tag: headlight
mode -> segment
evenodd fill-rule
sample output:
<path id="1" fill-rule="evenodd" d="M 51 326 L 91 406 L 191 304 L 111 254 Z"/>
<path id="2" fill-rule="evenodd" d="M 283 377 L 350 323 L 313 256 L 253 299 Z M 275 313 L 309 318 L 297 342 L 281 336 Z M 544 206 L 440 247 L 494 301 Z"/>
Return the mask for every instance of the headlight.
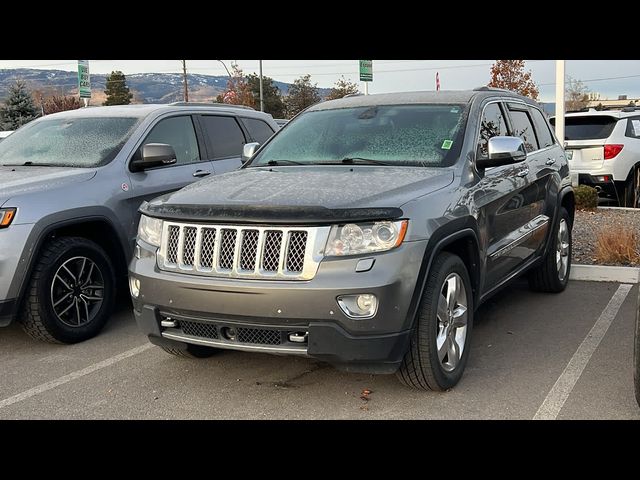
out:
<path id="1" fill-rule="evenodd" d="M 16 208 L 6 208 L 4 209 L 0 209 L 0 228 L 5 228 L 9 226 L 13 220 L 15 216 L 16 210 Z"/>
<path id="2" fill-rule="evenodd" d="M 383 251 L 389 250 L 400 245 L 404 239 L 408 224 L 408 219 L 394 222 L 386 221 L 371 223 L 337 225 L 332 227 L 330 232 L 325 251 L 325 256 L 340 256 Z"/>
<path id="3" fill-rule="evenodd" d="M 140 219 L 138 230 L 138 238 L 149 244 L 160 247 L 163 223 L 162 220 L 142 215 Z"/>

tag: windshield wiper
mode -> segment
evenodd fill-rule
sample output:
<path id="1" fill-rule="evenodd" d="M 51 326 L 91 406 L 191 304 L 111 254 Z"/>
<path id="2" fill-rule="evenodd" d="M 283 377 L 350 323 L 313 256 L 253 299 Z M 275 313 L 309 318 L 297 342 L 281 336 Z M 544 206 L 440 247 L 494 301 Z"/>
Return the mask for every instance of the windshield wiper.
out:
<path id="1" fill-rule="evenodd" d="M 384 165 L 388 166 L 391 165 L 390 163 L 378 160 L 359 157 L 346 157 L 341 160 L 341 163 L 346 164 L 357 164 L 355 163 L 368 164 Z"/>
<path id="2" fill-rule="evenodd" d="M 39 163 L 35 163 L 31 161 L 27 161 L 22 163 L 8 164 L 2 164 L 2 166 L 56 166 L 54 165 Z"/>
<path id="3" fill-rule="evenodd" d="M 271 160 L 266 163 L 266 165 L 270 166 L 287 165 L 304 165 L 307 163 L 303 163 L 290 160 Z M 261 165 L 255 165 L 258 166 L 263 166 Z"/>

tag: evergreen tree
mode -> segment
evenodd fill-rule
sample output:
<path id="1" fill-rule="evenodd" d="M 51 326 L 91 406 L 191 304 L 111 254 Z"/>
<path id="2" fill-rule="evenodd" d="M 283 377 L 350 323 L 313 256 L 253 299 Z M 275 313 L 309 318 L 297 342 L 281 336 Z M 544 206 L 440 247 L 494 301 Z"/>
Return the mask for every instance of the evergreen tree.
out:
<path id="1" fill-rule="evenodd" d="M 304 109 L 320 101 L 320 97 L 318 91 L 317 84 L 311 84 L 309 73 L 295 80 L 293 85 L 289 89 L 285 102 L 288 118 L 291 118 Z"/>
<path id="2" fill-rule="evenodd" d="M 285 106 L 280 93 L 280 89 L 273 83 L 273 79 L 269 77 L 263 76 L 263 95 L 264 111 L 270 114 L 275 118 L 284 118 L 285 114 Z M 254 103 L 253 108 L 259 111 L 260 105 L 260 79 L 258 75 L 254 73 L 248 75 L 246 78 L 247 83 L 254 98 Z"/>
<path id="3" fill-rule="evenodd" d="M 106 106 L 111 105 L 129 105 L 133 96 L 129 88 L 126 84 L 126 78 L 122 71 L 113 71 L 106 77 L 106 87 L 104 91 L 106 95 L 106 99 L 102 104 Z"/>
<path id="4" fill-rule="evenodd" d="M 14 84 L 9 89 L 9 96 L 5 102 L 4 106 L 0 107 L 0 127 L 4 130 L 15 130 L 38 116 L 38 112 L 31 94 L 23 80 L 16 80 Z"/>
<path id="5" fill-rule="evenodd" d="M 341 78 L 337 81 L 332 89 L 325 99 L 326 100 L 338 99 L 343 97 L 348 94 L 353 94 L 359 92 L 357 84 L 352 82 L 347 81 L 342 75 Z"/>

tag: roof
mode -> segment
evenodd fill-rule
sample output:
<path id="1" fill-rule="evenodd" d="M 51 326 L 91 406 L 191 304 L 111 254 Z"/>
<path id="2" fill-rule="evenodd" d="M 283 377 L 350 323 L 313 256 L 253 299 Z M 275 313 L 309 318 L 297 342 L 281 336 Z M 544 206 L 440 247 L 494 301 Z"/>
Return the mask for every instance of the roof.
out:
<path id="1" fill-rule="evenodd" d="M 601 110 L 599 111 L 592 108 L 585 112 L 569 112 L 565 114 L 565 117 L 577 117 L 600 116 L 609 116 L 615 118 L 626 118 L 632 116 L 636 116 L 640 115 L 640 111 L 632 111 L 610 110 Z"/>
<path id="2" fill-rule="evenodd" d="M 521 96 L 507 91 L 493 89 L 479 90 L 421 91 L 364 95 L 350 96 L 339 99 L 322 102 L 309 108 L 309 111 L 313 111 L 343 108 L 362 107 L 380 105 L 417 104 L 467 104 L 473 97 L 478 96 L 486 97 L 491 96 L 510 96 L 525 99 Z"/>
<path id="3" fill-rule="evenodd" d="M 237 107 L 211 103 L 211 104 L 194 103 L 193 105 L 183 104 L 172 105 L 170 104 L 144 104 L 90 107 L 67 111 L 46 115 L 45 119 L 52 116 L 73 118 L 78 117 L 134 117 L 141 118 L 155 112 L 188 110 L 197 111 L 217 111 L 233 113 L 249 116 L 256 116 L 267 115 L 262 112 L 256 111 L 252 109 L 238 109 Z"/>

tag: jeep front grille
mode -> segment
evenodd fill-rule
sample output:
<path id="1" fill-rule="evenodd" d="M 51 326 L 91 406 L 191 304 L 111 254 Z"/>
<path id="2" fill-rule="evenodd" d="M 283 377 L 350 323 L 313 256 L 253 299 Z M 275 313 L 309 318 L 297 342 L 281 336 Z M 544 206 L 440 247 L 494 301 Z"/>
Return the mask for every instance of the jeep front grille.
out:
<path id="1" fill-rule="evenodd" d="M 309 280 L 315 276 L 329 232 L 329 227 L 295 227 L 211 225 L 164 222 L 161 248 L 158 253 L 158 267 L 163 270 L 207 276 L 224 277 L 238 277 L 272 279 Z"/>

